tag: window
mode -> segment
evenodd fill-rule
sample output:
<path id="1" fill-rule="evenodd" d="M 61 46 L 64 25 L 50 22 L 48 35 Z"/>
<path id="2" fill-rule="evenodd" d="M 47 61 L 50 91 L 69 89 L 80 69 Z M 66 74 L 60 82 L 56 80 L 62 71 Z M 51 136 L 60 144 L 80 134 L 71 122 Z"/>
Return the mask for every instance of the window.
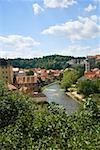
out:
<path id="1" fill-rule="evenodd" d="M 33 78 L 32 76 L 31 81 L 34 82 L 34 77 Z"/>
<path id="2" fill-rule="evenodd" d="M 25 77 L 23 77 L 23 82 L 25 82 Z"/>
<path id="3" fill-rule="evenodd" d="M 28 78 L 27 76 L 27 82 L 31 81 L 30 80 L 29 76 Z"/>

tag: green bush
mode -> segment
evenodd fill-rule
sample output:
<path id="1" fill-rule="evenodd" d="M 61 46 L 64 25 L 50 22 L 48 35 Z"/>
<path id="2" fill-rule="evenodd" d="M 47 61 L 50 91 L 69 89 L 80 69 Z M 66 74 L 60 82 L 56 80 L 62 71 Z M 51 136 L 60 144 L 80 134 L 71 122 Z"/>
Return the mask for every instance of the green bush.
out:
<path id="1" fill-rule="evenodd" d="M 0 128 L 3 127 L 4 127 L 10 124 L 11 122 L 12 124 L 15 120 L 16 115 L 17 117 L 17 109 L 14 102 L 9 99 L 4 98 L 2 99 L 1 97 L 0 104 Z"/>
<path id="2" fill-rule="evenodd" d="M 2 121 L 6 120 L 6 124 L 5 124 L 1 127 L 0 128 L 0 149 L 3 150 L 57 150 L 93 150 L 99 150 L 100 132 L 100 123 L 99 112 L 98 108 L 94 102 L 90 99 L 86 101 L 76 113 L 71 115 L 72 116 L 68 116 L 66 111 L 61 107 L 60 106 L 53 103 L 51 104 L 47 104 L 39 105 L 33 102 L 31 98 L 23 95 L 21 93 L 17 92 L 10 92 L 8 91 L 6 95 L 6 93 L 1 97 L 0 98 L 0 111 L 5 113 L 1 113 L 0 118 L 0 122 L 5 123 Z M 4 120 L 3 116 L 4 114 L 5 118 Z M 11 122 L 10 120 L 11 117 Z"/>
<path id="3" fill-rule="evenodd" d="M 89 96 L 89 95 L 97 92 L 98 91 L 98 87 L 96 85 L 95 81 L 89 80 L 90 79 L 86 79 L 79 81 L 79 82 L 77 86 L 78 88 L 78 92 L 79 92 L 85 95 L 85 96 Z"/>

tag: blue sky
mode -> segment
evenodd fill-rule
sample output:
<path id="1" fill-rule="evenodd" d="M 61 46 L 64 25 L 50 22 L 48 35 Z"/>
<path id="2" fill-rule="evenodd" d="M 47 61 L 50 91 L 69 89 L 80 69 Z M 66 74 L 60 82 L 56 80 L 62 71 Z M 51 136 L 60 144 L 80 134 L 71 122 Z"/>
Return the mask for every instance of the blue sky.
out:
<path id="1" fill-rule="evenodd" d="M 18 57 L 27 58 L 40 57 L 44 55 L 50 55 L 55 54 L 68 55 L 79 56 L 94 55 L 100 53 L 100 43 L 99 39 L 100 39 L 99 35 L 100 25 L 100 18 L 99 14 L 100 0 L 0 0 L 0 57 L 4 57 L 13 58 Z"/>

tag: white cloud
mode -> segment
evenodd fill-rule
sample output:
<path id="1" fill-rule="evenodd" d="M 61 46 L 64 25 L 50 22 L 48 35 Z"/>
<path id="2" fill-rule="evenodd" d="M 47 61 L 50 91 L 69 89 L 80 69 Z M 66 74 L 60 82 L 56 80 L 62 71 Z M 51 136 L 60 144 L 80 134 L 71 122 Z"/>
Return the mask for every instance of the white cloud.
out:
<path id="1" fill-rule="evenodd" d="M 93 0 L 93 2 L 98 3 L 100 2 L 100 0 Z"/>
<path id="2" fill-rule="evenodd" d="M 90 12 L 96 9 L 96 5 L 89 4 L 85 9 L 85 11 Z"/>
<path id="3" fill-rule="evenodd" d="M 12 57 L 10 58 L 17 57 L 24 57 L 22 58 L 35 57 L 33 56 L 38 55 L 38 52 L 34 52 L 34 48 L 40 44 L 40 43 L 36 41 L 32 38 L 30 37 L 26 37 L 19 35 L 10 35 L 8 36 L 0 36 L 0 57 Z"/>
<path id="4" fill-rule="evenodd" d="M 0 57 L 3 58 L 30 58 L 39 57 L 43 56 L 43 51 L 41 50 L 36 51 L 28 50 L 29 51 L 25 50 L 24 49 L 24 53 L 23 51 L 18 51 L 14 50 L 12 51 L 8 51 L 2 50 L 0 47 Z"/>
<path id="5" fill-rule="evenodd" d="M 35 5 L 34 3 L 32 7 L 33 7 L 34 14 L 36 15 L 45 10 L 38 4 L 36 2 Z"/>
<path id="6" fill-rule="evenodd" d="M 78 17 L 78 20 L 71 21 L 58 25 L 51 26 L 46 29 L 42 31 L 42 34 L 48 35 L 47 34 L 60 36 L 64 36 L 68 39 L 73 40 L 71 41 L 75 40 L 79 40 L 83 39 L 94 38 L 98 37 L 99 33 L 100 27 L 97 22 L 98 18 L 97 16 L 93 16 L 89 17 Z"/>
<path id="7" fill-rule="evenodd" d="M 78 2 L 75 0 L 44 0 L 44 5 L 47 7 L 51 8 L 55 8 L 59 7 L 66 8 L 71 5 L 76 4 Z"/>
<path id="8" fill-rule="evenodd" d="M 96 47 L 97 48 L 94 48 L 90 46 L 78 45 L 74 45 L 74 44 L 67 47 L 63 50 L 61 50 L 63 51 L 58 54 L 64 55 L 68 55 L 73 56 L 74 54 L 75 57 L 82 56 L 92 55 L 99 54 L 100 53 L 99 49 L 100 51 L 100 48 Z"/>

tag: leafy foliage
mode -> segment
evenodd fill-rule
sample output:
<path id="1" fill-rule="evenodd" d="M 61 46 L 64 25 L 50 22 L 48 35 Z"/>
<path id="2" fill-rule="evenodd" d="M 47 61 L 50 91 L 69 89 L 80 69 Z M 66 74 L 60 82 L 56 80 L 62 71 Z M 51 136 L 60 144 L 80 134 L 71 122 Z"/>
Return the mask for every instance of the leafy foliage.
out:
<path id="1" fill-rule="evenodd" d="M 69 56 L 53 55 L 49 56 L 45 56 L 42 58 L 25 59 L 18 58 L 16 59 L 9 59 L 9 61 L 14 67 L 25 68 L 38 68 L 53 69 L 66 69 L 64 68 L 69 67 L 68 61 L 72 59 L 73 58 L 75 57 Z M 82 58 L 84 57 L 80 57 L 80 59 Z"/>
<path id="2" fill-rule="evenodd" d="M 85 65 L 84 64 L 81 64 L 77 65 L 71 67 L 79 72 L 79 77 L 83 76 L 84 74 L 85 69 Z"/>
<path id="3" fill-rule="evenodd" d="M 96 102 L 99 107 L 100 105 L 100 93 L 97 93 L 93 94 L 90 96 L 94 102 Z"/>
<path id="4" fill-rule="evenodd" d="M 34 75 L 34 72 L 31 70 L 30 69 L 28 73 L 27 71 L 27 75 L 29 76 Z"/>
<path id="5" fill-rule="evenodd" d="M 95 82 L 97 89 L 98 93 L 100 93 L 100 78 L 99 78 L 95 80 Z"/>
<path id="6" fill-rule="evenodd" d="M 78 86 L 78 92 L 79 92 L 85 95 L 85 96 L 89 96 L 90 94 L 97 93 L 98 89 L 97 83 L 95 81 L 87 79 L 86 79 L 79 81 L 79 82 L 77 86 Z"/>
<path id="7" fill-rule="evenodd" d="M 58 149 L 61 150 L 91 150 L 91 149 L 95 150 L 99 150 L 100 132 L 100 119 L 98 115 L 99 113 L 98 107 L 96 105 L 91 99 L 87 100 L 86 103 L 81 106 L 80 110 L 70 116 L 68 116 L 65 110 L 58 105 L 54 104 L 55 103 L 49 104 L 40 104 L 42 105 L 37 104 L 32 101 L 32 98 L 25 96 L 18 92 L 12 92 L 8 91 L 3 93 L 3 96 L 0 97 L 0 111 L 2 112 L 0 116 L 0 125 L 2 124 L 2 126 L 0 126 L 0 148 L 2 150 L 10 150 L 8 149 L 15 150 L 52 150 Z M 6 119 L 6 124 L 5 124 L 3 115 L 4 116 L 6 116 L 5 121 Z M 10 120 L 11 117 L 11 122 Z"/>
<path id="8" fill-rule="evenodd" d="M 79 72 L 77 70 L 73 69 L 69 69 L 65 70 L 65 71 L 63 75 L 63 79 L 62 77 L 61 84 L 62 88 L 66 89 L 70 87 L 72 84 L 76 82 L 79 77 Z"/>
<path id="9" fill-rule="evenodd" d="M 100 70 L 100 61 L 99 61 L 94 64 L 92 64 L 91 68 L 99 68 Z"/>

